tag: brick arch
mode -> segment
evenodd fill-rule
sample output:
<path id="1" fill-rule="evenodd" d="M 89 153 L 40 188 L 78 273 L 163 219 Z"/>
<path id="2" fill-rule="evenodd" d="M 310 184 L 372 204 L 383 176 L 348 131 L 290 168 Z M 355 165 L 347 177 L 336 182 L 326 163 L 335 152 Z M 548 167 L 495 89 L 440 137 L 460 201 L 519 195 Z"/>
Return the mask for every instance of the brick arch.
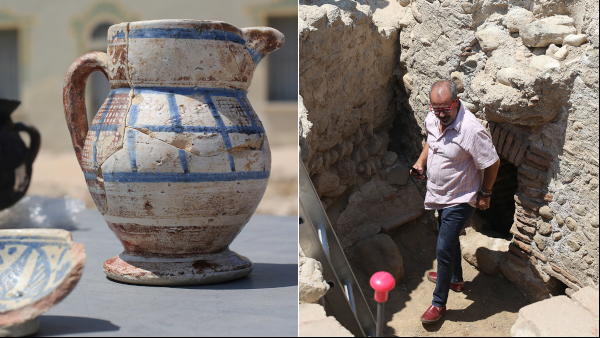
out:
<path id="1" fill-rule="evenodd" d="M 549 182 L 548 171 L 554 158 L 548 153 L 530 145 L 529 141 L 522 135 L 510 130 L 507 126 L 490 122 L 488 126 L 492 136 L 492 140 L 500 157 L 517 167 L 518 189 L 514 199 L 516 204 L 514 222 L 510 232 L 513 236 L 507 254 L 509 259 L 520 266 L 525 266 L 530 259 L 535 263 L 539 260 L 545 263 L 549 260 L 544 254 L 531 246 L 536 234 L 547 236 L 551 235 L 551 227 L 544 226 L 544 221 L 539 212 L 540 208 L 552 200 L 552 196 L 548 195 L 545 189 Z"/>

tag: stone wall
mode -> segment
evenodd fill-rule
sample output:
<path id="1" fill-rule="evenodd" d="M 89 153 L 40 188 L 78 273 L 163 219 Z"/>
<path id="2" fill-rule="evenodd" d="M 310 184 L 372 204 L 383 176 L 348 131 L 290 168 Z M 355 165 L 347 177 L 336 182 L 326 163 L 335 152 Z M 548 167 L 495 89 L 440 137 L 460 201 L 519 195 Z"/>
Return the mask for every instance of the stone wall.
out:
<path id="1" fill-rule="evenodd" d="M 300 92 L 304 102 L 301 114 L 301 154 L 344 247 L 349 248 L 385 229 L 388 223 L 391 228 L 421 214 L 423 186 L 408 179 L 406 166 L 415 162 L 424 142 L 422 123 L 427 114 L 429 85 L 438 80 L 451 79 L 457 85 L 462 103 L 477 116 L 490 132 L 500 157 L 517 166 L 519 186 L 515 199 L 517 209 L 512 230 L 513 238 L 499 270 L 533 300 L 546 298 L 560 280 L 572 292 L 583 286 L 598 286 L 598 1 L 582 0 L 572 2 L 531 0 L 475 0 L 468 2 L 455 0 L 341 1 L 323 1 L 319 4 L 307 3 L 300 6 Z"/>

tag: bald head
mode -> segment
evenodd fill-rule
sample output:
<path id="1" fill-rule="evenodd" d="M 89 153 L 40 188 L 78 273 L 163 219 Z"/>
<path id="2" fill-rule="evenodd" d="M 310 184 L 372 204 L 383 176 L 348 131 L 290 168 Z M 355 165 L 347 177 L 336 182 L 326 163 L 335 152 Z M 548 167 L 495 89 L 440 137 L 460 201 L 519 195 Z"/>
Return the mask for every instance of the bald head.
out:
<path id="1" fill-rule="evenodd" d="M 438 81 L 431 85 L 430 92 L 430 100 L 433 102 L 451 102 L 455 101 L 458 95 L 456 87 L 454 83 L 450 81 Z"/>

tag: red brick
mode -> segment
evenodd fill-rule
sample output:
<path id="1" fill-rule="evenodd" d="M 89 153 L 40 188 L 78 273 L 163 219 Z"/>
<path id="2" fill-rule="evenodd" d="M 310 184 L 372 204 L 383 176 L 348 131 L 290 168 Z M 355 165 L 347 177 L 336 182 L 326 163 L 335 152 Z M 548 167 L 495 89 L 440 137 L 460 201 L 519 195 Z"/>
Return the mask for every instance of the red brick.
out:
<path id="1" fill-rule="evenodd" d="M 521 138 L 517 138 L 514 143 L 510 152 L 510 155 L 508 160 L 512 163 L 515 163 L 515 159 L 519 151 L 523 141 Z"/>
<path id="2" fill-rule="evenodd" d="M 528 144 L 522 144 L 515 158 L 515 161 L 513 162 L 515 165 L 516 166 L 520 166 L 525 156 L 526 151 L 528 148 Z"/>
<path id="3" fill-rule="evenodd" d="M 543 189 L 544 185 L 544 183 L 536 180 L 532 180 L 525 177 L 521 175 L 518 175 L 518 181 L 520 182 L 526 187 L 538 189 Z"/>
<path id="4" fill-rule="evenodd" d="M 536 227 L 537 225 L 537 223 L 535 219 L 527 218 L 528 217 L 517 216 L 517 220 L 522 223 L 529 226 Z"/>
<path id="5" fill-rule="evenodd" d="M 507 135 L 506 140 L 502 149 L 502 154 L 503 158 L 508 159 L 511 148 L 512 143 L 516 135 L 513 133 L 511 132 Z"/>
<path id="6" fill-rule="evenodd" d="M 533 237 L 536 232 L 536 228 L 534 227 L 529 226 L 518 221 L 517 222 L 517 228 L 518 228 L 520 232 Z"/>
<path id="7" fill-rule="evenodd" d="M 500 137 L 498 141 L 497 150 L 498 154 L 502 154 L 503 146 L 509 131 L 508 129 L 503 129 L 500 134 Z"/>
<path id="8" fill-rule="evenodd" d="M 530 147 L 530 151 L 537 155 L 542 157 L 549 161 L 553 161 L 554 157 L 550 154 L 538 148 L 534 147 Z"/>
<path id="9" fill-rule="evenodd" d="M 514 243 L 510 243 L 509 246 L 509 251 L 516 255 L 518 257 L 526 261 L 530 259 L 529 258 L 530 256 L 522 250 Z"/>
<path id="10" fill-rule="evenodd" d="M 522 267 L 524 267 L 527 265 L 526 261 L 525 261 L 518 256 L 509 251 L 506 254 L 507 258 L 511 260 L 514 263 Z"/>
<path id="11" fill-rule="evenodd" d="M 490 135 L 494 135 L 493 134 L 497 125 L 495 122 L 488 122 L 489 129 Z"/>
<path id="12" fill-rule="evenodd" d="M 563 270 L 562 269 L 560 273 L 572 282 L 578 285 L 583 288 L 585 285 L 573 276 L 571 275 L 567 272 Z"/>
<path id="13" fill-rule="evenodd" d="M 530 169 L 523 166 L 520 166 L 518 169 L 518 174 L 522 175 L 532 180 L 533 180 L 537 179 L 540 172 L 536 170 Z"/>
<path id="14" fill-rule="evenodd" d="M 493 134 L 492 139 L 494 146 L 497 148 L 498 141 L 502 128 L 499 124 L 495 129 Z"/>
<path id="15" fill-rule="evenodd" d="M 542 157 L 534 154 L 530 152 L 527 152 L 526 155 L 526 159 L 527 159 L 541 166 L 548 167 L 550 167 L 550 165 L 549 161 Z"/>
<path id="16" fill-rule="evenodd" d="M 515 238 L 513 238 L 512 243 L 513 243 L 519 247 L 522 250 L 528 253 L 530 253 L 532 250 L 532 246 L 522 242 L 519 240 Z"/>
<path id="17" fill-rule="evenodd" d="M 515 227 L 514 231 L 511 227 L 510 233 L 514 235 L 517 238 L 525 243 L 530 244 L 532 243 L 532 238 L 522 233 L 518 230 L 518 227 Z"/>
<path id="18" fill-rule="evenodd" d="M 532 250 L 532 254 L 538 259 L 545 263 L 546 262 L 548 261 L 547 257 L 543 254 L 539 252 L 536 250 Z"/>
<path id="19" fill-rule="evenodd" d="M 532 198 L 535 201 L 539 201 L 540 203 L 543 199 L 543 197 L 544 193 L 539 191 L 530 189 L 526 187 L 522 186 L 521 188 L 520 186 L 518 191 L 527 196 L 528 197 Z"/>
<path id="20" fill-rule="evenodd" d="M 519 196 L 518 194 L 516 195 L 515 196 L 515 201 L 519 204 L 535 211 L 538 211 L 539 209 L 539 205 L 531 200 L 523 196 Z"/>
<path id="21" fill-rule="evenodd" d="M 526 207 L 521 206 L 517 206 L 516 208 L 517 214 L 531 218 L 537 218 L 539 215 L 539 213 L 533 210 Z"/>
<path id="22" fill-rule="evenodd" d="M 523 162 L 528 166 L 535 168 L 541 171 L 547 171 L 548 169 L 548 167 L 545 167 L 538 164 L 526 158 L 525 158 Z"/>

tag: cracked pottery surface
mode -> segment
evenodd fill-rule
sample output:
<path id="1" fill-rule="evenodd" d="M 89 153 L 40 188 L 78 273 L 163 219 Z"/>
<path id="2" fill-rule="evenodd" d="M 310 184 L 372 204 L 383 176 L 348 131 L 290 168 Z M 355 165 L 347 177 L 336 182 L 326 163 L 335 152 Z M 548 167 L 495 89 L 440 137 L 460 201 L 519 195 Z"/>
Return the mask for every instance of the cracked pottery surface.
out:
<path id="1" fill-rule="evenodd" d="M 64 94 L 65 112 L 78 159 L 94 202 L 111 229 L 125 247 L 123 253 L 104 262 L 104 271 L 110 278 L 131 284 L 164 285 L 205 284 L 225 281 L 245 276 L 253 270 L 250 260 L 229 250 L 229 245 L 239 233 L 255 211 L 265 191 L 271 168 L 270 149 L 262 123 L 250 104 L 246 95 L 255 67 L 262 58 L 283 45 L 284 36 L 274 29 L 261 27 L 240 29 L 223 22 L 187 20 L 159 20 L 117 24 L 108 29 L 108 53 L 88 53 L 73 63 L 66 76 Z M 81 96 L 87 76 L 94 71 L 102 71 L 109 79 L 112 90 L 88 130 Z"/>
<path id="2" fill-rule="evenodd" d="M 84 268 L 86 256 L 84 246 L 73 242 L 70 234 L 67 230 L 45 229 L 27 229 L 25 230 L 0 230 L 0 337 L 7 336 L 23 336 L 35 333 L 39 326 L 37 317 L 51 308 L 62 300 L 73 290 L 80 278 Z"/>

